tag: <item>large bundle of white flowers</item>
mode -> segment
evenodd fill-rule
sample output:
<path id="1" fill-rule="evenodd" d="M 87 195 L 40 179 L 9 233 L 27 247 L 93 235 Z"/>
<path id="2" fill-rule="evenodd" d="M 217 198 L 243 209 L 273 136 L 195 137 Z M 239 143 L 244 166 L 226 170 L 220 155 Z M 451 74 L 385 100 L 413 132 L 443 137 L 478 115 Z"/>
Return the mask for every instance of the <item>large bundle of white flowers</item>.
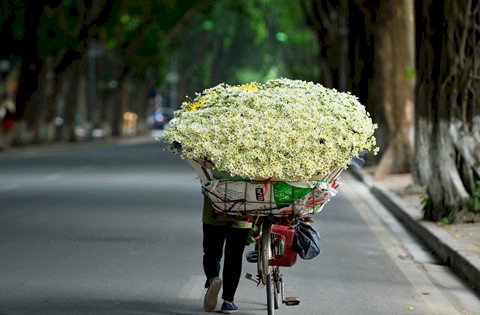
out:
<path id="1" fill-rule="evenodd" d="M 353 156 L 364 150 L 376 150 L 374 132 L 376 128 L 364 106 L 351 93 L 342 93 L 315 83 L 288 79 L 275 79 L 263 84 L 253 83 L 237 86 L 221 84 L 197 94 L 192 101 L 183 103 L 181 109 L 177 111 L 164 132 L 164 138 L 171 143 L 180 143 L 182 158 L 197 159 L 206 159 L 213 163 L 218 170 L 249 179 L 273 179 L 285 181 L 306 181 L 315 176 L 327 175 L 336 168 L 346 166 Z"/>

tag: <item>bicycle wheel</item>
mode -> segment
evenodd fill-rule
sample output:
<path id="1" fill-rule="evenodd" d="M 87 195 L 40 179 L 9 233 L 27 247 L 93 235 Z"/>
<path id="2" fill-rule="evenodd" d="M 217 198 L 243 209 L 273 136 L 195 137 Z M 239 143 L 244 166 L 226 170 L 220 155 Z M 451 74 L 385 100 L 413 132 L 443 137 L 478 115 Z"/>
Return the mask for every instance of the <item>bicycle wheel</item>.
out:
<path id="1" fill-rule="evenodd" d="M 269 260 L 272 256 L 271 247 L 271 224 L 265 222 L 262 226 L 262 255 L 261 253 L 262 259 L 262 268 L 264 273 L 266 285 L 268 315 L 274 315 L 274 299 L 273 295 L 274 286 L 272 272 L 272 268 L 269 264 Z"/>

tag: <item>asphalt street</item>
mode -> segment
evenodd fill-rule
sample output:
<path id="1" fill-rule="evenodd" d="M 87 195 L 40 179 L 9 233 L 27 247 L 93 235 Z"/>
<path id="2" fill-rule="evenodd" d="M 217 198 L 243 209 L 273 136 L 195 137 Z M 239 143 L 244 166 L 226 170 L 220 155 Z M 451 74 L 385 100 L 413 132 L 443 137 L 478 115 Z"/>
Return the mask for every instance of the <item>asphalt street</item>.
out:
<path id="1" fill-rule="evenodd" d="M 201 216 L 202 196 L 198 179 L 187 163 L 164 149 L 160 143 L 148 139 L 144 141 L 135 141 L 86 146 L 59 146 L 52 149 L 32 149 L 0 154 L 0 314 L 202 314 L 203 286 Z M 283 268 L 286 281 L 286 294 L 301 297 L 299 306 L 281 306 L 277 314 L 473 314 L 480 310 L 478 297 L 445 267 L 437 263 L 381 206 L 362 185 L 346 173 L 343 177 L 339 193 L 315 219 L 314 226 L 323 238 L 323 252 L 311 261 L 299 260 L 293 267 Z M 235 301 L 243 314 L 266 314 L 265 289 L 242 277 Z M 255 273 L 255 265 L 244 262 L 244 272 Z"/>

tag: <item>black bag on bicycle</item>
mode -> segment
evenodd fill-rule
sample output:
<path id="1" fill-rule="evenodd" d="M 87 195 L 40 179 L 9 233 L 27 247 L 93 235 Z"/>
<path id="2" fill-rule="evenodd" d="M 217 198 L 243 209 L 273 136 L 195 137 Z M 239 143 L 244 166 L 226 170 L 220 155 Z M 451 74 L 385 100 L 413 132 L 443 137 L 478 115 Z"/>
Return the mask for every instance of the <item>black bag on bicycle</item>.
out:
<path id="1" fill-rule="evenodd" d="M 313 258 L 317 256 L 321 251 L 321 239 L 317 231 L 311 226 L 301 221 L 295 226 L 295 234 L 293 244 L 293 248 L 298 254 L 302 259 L 308 260 Z"/>

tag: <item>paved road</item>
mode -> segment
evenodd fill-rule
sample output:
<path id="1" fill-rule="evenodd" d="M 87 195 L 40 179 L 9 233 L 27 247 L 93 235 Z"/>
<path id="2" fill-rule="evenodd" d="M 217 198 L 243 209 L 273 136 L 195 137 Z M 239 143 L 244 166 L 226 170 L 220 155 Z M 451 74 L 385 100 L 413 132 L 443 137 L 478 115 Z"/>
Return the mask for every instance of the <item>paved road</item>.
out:
<path id="1" fill-rule="evenodd" d="M 201 191 L 194 173 L 185 162 L 165 151 L 159 143 L 149 141 L 80 147 L 58 147 L 53 150 L 32 150 L 0 154 L 0 314 L 202 314 L 203 284 L 204 280 L 201 264 Z M 317 217 L 314 225 L 323 237 L 324 245 L 321 255 L 311 261 L 299 261 L 294 267 L 285 269 L 287 295 L 297 295 L 303 299 L 298 307 L 281 307 L 277 314 L 472 314 L 479 309 L 478 298 L 444 267 L 437 264 L 385 211 L 368 193 L 360 183 L 345 174 L 343 190 Z M 241 279 L 236 301 L 243 314 L 266 314 L 264 290 L 245 279 Z M 244 271 L 254 273 L 254 265 L 245 262 Z"/>

